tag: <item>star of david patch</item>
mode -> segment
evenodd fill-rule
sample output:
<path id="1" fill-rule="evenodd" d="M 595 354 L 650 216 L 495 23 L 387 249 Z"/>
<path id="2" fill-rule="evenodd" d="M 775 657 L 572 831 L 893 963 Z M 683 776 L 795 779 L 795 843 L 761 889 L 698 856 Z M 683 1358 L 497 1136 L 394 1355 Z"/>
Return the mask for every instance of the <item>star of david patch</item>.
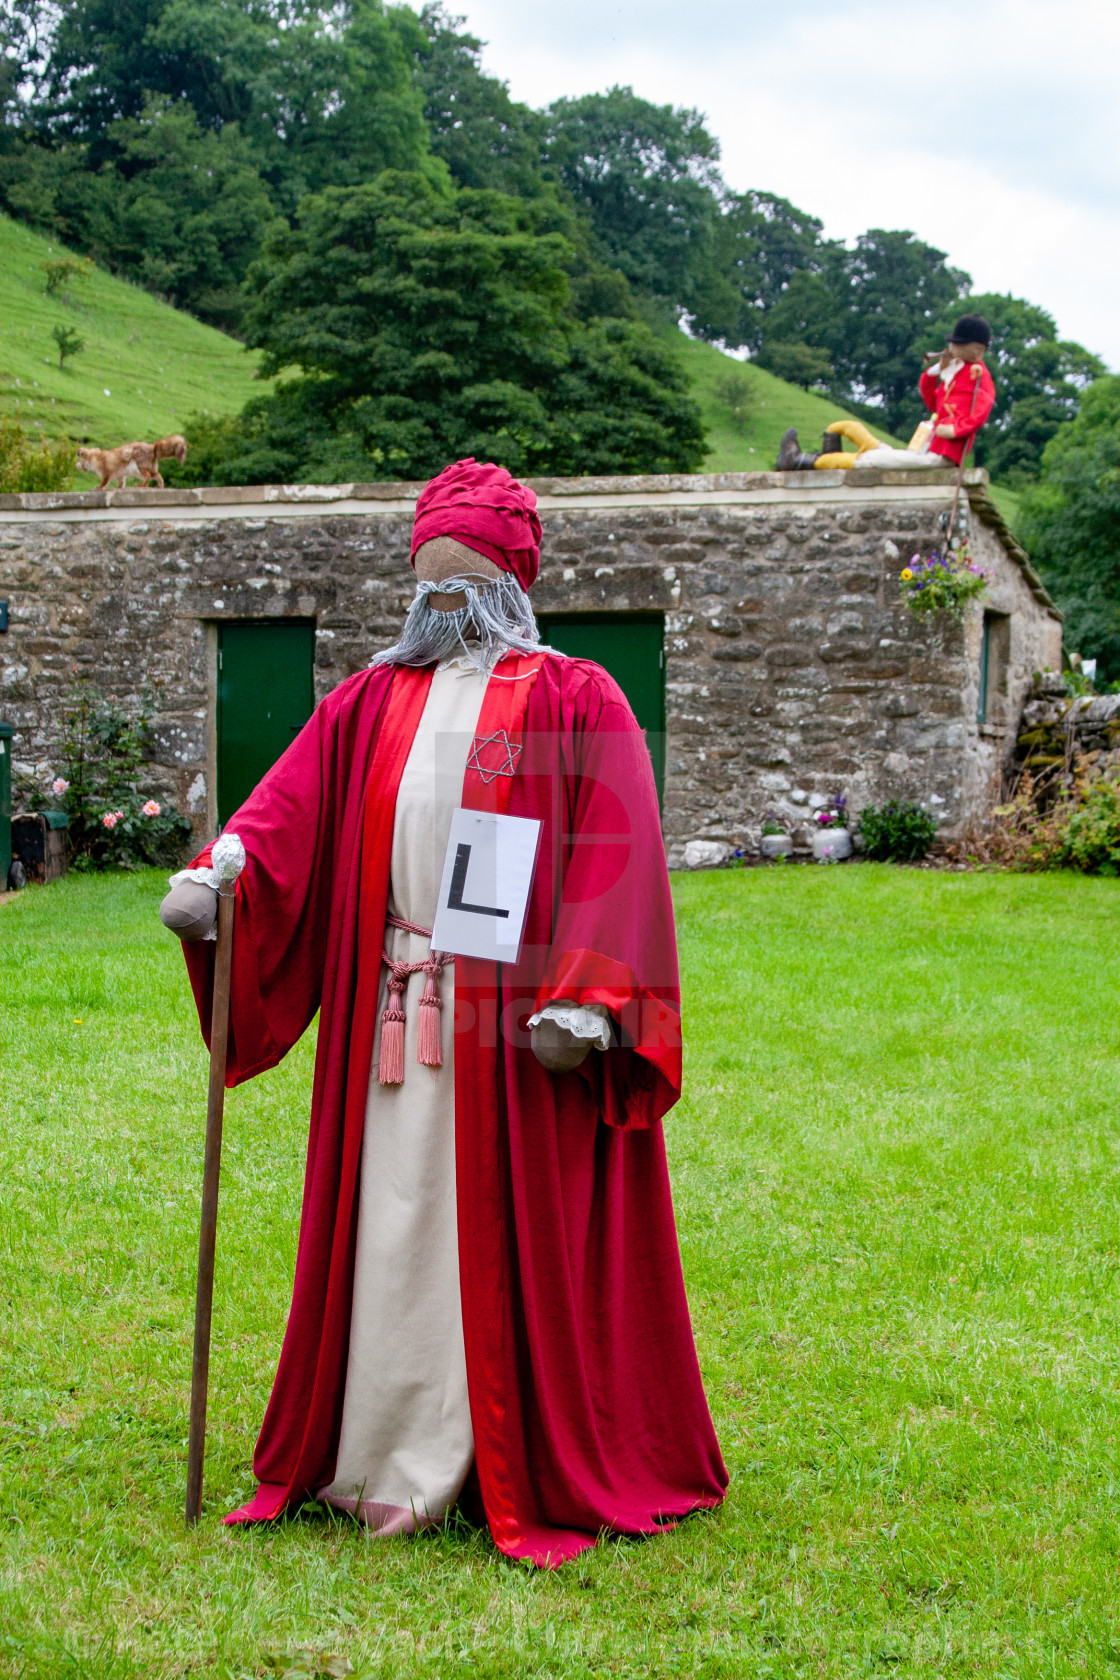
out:
<path id="1" fill-rule="evenodd" d="M 517 762 L 523 750 L 521 745 L 510 740 L 505 730 L 501 729 L 486 737 L 475 737 L 467 763 L 467 769 L 475 771 L 485 785 L 500 777 L 512 778 L 515 774 Z"/>

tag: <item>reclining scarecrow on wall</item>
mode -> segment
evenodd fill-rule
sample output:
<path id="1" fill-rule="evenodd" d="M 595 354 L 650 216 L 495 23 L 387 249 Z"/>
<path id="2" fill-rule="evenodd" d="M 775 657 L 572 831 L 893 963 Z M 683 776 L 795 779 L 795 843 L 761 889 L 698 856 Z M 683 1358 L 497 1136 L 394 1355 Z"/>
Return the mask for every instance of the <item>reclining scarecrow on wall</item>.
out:
<path id="1" fill-rule="evenodd" d="M 882 444 L 865 425 L 854 419 L 839 419 L 826 427 L 820 452 L 802 451 L 796 427 L 789 428 L 783 436 L 776 465 L 777 471 L 943 467 L 954 465 L 961 469 L 980 429 L 987 421 L 995 400 L 995 385 L 982 357 L 992 338 L 989 323 L 980 315 L 964 315 L 958 321 L 943 352 L 931 352 L 919 381 L 920 394 L 934 418 L 919 425 L 905 450 Z M 844 439 L 855 444 L 855 453 L 843 451 Z"/>
<path id="2" fill-rule="evenodd" d="M 442 1521 L 457 1501 L 482 1513 L 503 1553 L 553 1566 L 593 1545 L 601 1532 L 648 1533 L 722 1499 L 728 1482 L 699 1376 L 676 1239 L 661 1124 L 681 1090 L 679 991 L 667 872 L 649 751 L 621 690 L 598 665 L 542 648 L 526 592 L 537 575 L 541 529 L 533 494 L 502 469 L 465 460 L 443 471 L 420 495 L 411 548 L 419 587 L 399 643 L 333 692 L 228 825 L 247 853 L 234 893 L 227 1085 L 275 1065 L 321 1011 L 300 1239 L 290 1318 L 253 1465 L 261 1486 L 226 1522 L 268 1521 L 313 1496 L 388 1534 Z M 210 1033 L 216 876 L 209 847 L 174 883 L 161 914 L 182 935 L 204 1033 Z"/>

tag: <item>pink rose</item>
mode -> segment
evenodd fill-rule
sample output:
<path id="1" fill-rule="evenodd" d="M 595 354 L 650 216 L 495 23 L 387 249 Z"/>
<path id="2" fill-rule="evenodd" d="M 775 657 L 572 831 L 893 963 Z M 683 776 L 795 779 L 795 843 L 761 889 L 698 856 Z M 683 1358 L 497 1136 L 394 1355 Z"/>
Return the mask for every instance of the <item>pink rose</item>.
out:
<path id="1" fill-rule="evenodd" d="M 161 815 L 161 806 L 155 799 L 149 799 L 141 808 L 141 814 L 150 818 L 154 818 Z"/>
<path id="2" fill-rule="evenodd" d="M 50 791 L 54 796 L 59 797 L 66 793 L 70 785 L 68 781 L 58 776 L 52 783 Z"/>
<path id="3" fill-rule="evenodd" d="M 118 819 L 118 814 L 111 812 L 107 812 L 103 814 L 101 821 L 104 827 L 109 830 L 115 829 Z"/>

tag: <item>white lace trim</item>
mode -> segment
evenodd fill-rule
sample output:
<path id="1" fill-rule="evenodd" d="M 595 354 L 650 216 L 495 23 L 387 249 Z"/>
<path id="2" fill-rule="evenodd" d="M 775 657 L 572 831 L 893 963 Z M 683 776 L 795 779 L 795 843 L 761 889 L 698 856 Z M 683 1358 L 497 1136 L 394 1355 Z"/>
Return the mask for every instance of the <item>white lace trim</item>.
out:
<path id="1" fill-rule="evenodd" d="M 604 1005 L 596 1004 L 580 1006 L 569 1000 L 561 999 L 550 1003 L 529 1019 L 528 1025 L 531 1029 L 545 1019 L 552 1020 L 577 1039 L 594 1041 L 594 1047 L 604 1052 L 611 1045 L 610 1012 Z"/>
<path id="2" fill-rule="evenodd" d="M 487 666 L 485 672 L 480 671 L 479 666 L 465 654 L 449 655 L 438 661 L 437 671 L 454 670 L 460 670 L 468 673 L 472 672 L 480 677 L 489 675 L 500 658 L 505 657 L 503 653 Z"/>
<path id="3" fill-rule="evenodd" d="M 172 889 L 185 882 L 209 886 L 217 892 L 219 881 L 216 871 L 206 866 L 187 868 L 169 877 L 169 885 Z M 215 918 L 215 923 L 204 937 L 204 940 L 217 941 L 217 924 Z"/>

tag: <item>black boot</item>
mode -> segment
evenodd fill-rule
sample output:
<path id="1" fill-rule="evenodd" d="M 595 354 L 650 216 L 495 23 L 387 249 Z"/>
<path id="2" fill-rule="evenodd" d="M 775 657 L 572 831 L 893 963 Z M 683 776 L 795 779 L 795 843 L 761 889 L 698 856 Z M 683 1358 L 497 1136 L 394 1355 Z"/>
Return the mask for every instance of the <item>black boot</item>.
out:
<path id="1" fill-rule="evenodd" d="M 783 436 L 776 465 L 776 471 L 794 471 L 811 469 L 817 459 L 816 455 L 803 452 L 800 448 L 797 429 L 791 426 Z"/>
<path id="2" fill-rule="evenodd" d="M 821 454 L 843 453 L 843 440 L 840 435 L 826 430 L 823 435 Z"/>

